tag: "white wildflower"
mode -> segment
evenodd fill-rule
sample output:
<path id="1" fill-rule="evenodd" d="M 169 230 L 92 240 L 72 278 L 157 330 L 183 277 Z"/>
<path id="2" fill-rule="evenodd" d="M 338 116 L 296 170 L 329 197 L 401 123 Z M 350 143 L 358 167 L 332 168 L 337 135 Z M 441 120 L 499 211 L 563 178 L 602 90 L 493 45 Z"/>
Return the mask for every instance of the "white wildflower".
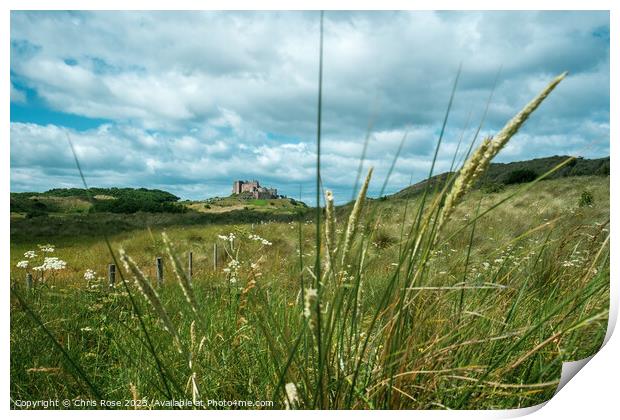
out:
<path id="1" fill-rule="evenodd" d="M 287 397 L 285 401 L 285 405 L 288 410 L 295 408 L 298 402 L 298 396 L 297 389 L 294 383 L 287 383 L 285 386 L 286 395 Z"/>
<path id="2" fill-rule="evenodd" d="M 37 255 L 34 250 L 29 250 L 24 253 L 24 257 L 30 259 L 37 257 Z"/>
<path id="3" fill-rule="evenodd" d="M 232 259 L 223 270 L 223 272 L 229 274 L 229 282 L 232 284 L 236 284 L 238 280 L 238 272 L 241 265 L 241 264 L 238 260 Z"/>
<path id="4" fill-rule="evenodd" d="M 47 244 L 45 245 L 38 245 L 39 248 L 41 252 L 48 253 L 53 253 L 55 250 L 55 246 L 51 244 Z"/>
<path id="5" fill-rule="evenodd" d="M 17 266 L 19 268 L 28 268 L 29 262 L 28 260 L 18 261 Z"/>
<path id="6" fill-rule="evenodd" d="M 66 268 L 67 263 L 64 261 L 56 257 L 45 257 L 43 264 L 39 266 L 32 268 L 36 271 L 61 270 Z"/>
<path id="7" fill-rule="evenodd" d="M 272 243 L 256 234 L 251 234 L 247 237 L 251 240 L 261 242 L 263 245 L 270 246 L 272 245 Z"/>
<path id="8" fill-rule="evenodd" d="M 88 281 L 94 280 L 96 277 L 96 273 L 95 271 L 91 269 L 87 269 L 84 274 L 84 279 Z"/>

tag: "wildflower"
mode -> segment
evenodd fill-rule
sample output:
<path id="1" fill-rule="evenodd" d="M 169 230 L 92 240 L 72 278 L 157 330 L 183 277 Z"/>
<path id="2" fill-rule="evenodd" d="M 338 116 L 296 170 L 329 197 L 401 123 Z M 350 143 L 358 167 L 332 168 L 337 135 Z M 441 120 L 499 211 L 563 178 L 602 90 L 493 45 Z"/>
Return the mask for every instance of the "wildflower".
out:
<path id="1" fill-rule="evenodd" d="M 297 389 L 294 383 L 287 383 L 285 386 L 286 398 L 285 403 L 286 409 L 291 409 L 295 408 L 298 402 L 298 396 Z"/>
<path id="2" fill-rule="evenodd" d="M 229 274 L 229 281 L 231 284 L 235 284 L 237 282 L 238 278 L 238 272 L 241 265 L 241 264 L 238 260 L 232 259 L 223 270 L 223 272 Z"/>
<path id="3" fill-rule="evenodd" d="M 54 245 L 50 244 L 45 244 L 47 245 L 38 245 L 39 248 L 41 252 L 48 253 L 52 253 L 56 250 L 55 249 Z"/>
<path id="4" fill-rule="evenodd" d="M 30 259 L 37 257 L 37 255 L 34 250 L 29 250 L 24 253 L 24 257 Z"/>
<path id="5" fill-rule="evenodd" d="M 32 268 L 36 271 L 61 270 L 66 268 L 66 262 L 56 257 L 45 257 L 43 264 L 39 266 Z"/>
<path id="6" fill-rule="evenodd" d="M 94 280 L 96 276 L 96 272 L 91 269 L 87 269 L 84 274 L 84 279 L 88 281 Z"/>
<path id="7" fill-rule="evenodd" d="M 259 235 L 251 234 L 248 237 L 249 239 L 260 242 L 263 244 L 261 245 L 271 246 L 272 244 L 272 243 L 265 239 L 260 237 Z"/>
<path id="8" fill-rule="evenodd" d="M 90 332 L 94 330 L 90 327 L 84 327 L 80 329 L 80 331 L 85 332 Z"/>
<path id="9" fill-rule="evenodd" d="M 335 248 L 335 238 L 334 231 L 336 222 L 335 217 L 334 204 L 334 200 L 333 193 L 328 190 L 325 195 L 326 205 L 325 236 L 326 234 L 326 244 L 328 251 L 331 255 Z"/>
<path id="10" fill-rule="evenodd" d="M 18 261 L 17 266 L 19 268 L 28 268 L 29 262 L 28 260 Z"/>
<path id="11" fill-rule="evenodd" d="M 229 233 L 226 237 L 226 235 L 218 235 L 218 238 L 223 240 L 226 241 L 230 242 L 231 246 L 236 238 L 236 237 L 233 233 Z"/>

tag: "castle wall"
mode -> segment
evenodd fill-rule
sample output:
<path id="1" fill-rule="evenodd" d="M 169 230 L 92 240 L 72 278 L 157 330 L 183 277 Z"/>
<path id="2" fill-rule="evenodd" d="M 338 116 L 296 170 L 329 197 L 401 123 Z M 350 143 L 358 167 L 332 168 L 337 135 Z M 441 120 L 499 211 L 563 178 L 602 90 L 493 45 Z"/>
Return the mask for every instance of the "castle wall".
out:
<path id="1" fill-rule="evenodd" d="M 259 199 L 268 199 L 277 198 L 277 189 L 261 187 L 257 180 L 251 181 L 243 181 L 239 180 L 233 182 L 233 194 L 239 194 L 245 192 L 251 193 L 254 198 Z"/>

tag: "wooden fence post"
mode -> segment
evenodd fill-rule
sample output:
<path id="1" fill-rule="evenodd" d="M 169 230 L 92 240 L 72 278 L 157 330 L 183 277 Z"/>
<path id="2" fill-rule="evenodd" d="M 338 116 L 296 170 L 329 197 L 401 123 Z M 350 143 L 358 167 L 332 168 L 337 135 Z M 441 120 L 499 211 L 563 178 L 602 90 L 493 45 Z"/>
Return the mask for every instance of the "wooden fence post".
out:
<path id="1" fill-rule="evenodd" d="M 163 266 L 163 262 L 161 257 L 157 257 L 156 259 L 157 279 L 157 283 L 158 287 L 163 285 L 164 277 Z"/>
<path id="2" fill-rule="evenodd" d="M 191 282 L 193 275 L 193 255 L 192 251 L 189 251 L 188 258 L 188 273 L 189 279 Z"/>
<path id="3" fill-rule="evenodd" d="M 110 287 L 114 287 L 115 283 L 115 278 L 116 268 L 115 264 L 109 264 L 108 267 L 108 283 Z"/>
<path id="4" fill-rule="evenodd" d="M 27 273 L 26 276 L 26 283 L 27 287 L 29 290 L 32 289 L 33 285 L 33 278 L 31 273 Z"/>
<path id="5" fill-rule="evenodd" d="M 214 271 L 217 271 L 217 262 L 218 254 L 217 243 L 214 243 L 213 254 L 213 267 Z"/>

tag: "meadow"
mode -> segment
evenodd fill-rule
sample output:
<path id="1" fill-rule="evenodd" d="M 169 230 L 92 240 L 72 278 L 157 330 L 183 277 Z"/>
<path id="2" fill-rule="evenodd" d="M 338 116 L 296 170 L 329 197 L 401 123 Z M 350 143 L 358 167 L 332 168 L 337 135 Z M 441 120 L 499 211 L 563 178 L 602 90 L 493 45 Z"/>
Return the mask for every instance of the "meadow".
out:
<path id="1" fill-rule="evenodd" d="M 352 248 L 360 266 L 324 283 L 326 288 L 338 286 L 347 297 L 339 297 L 336 289 L 321 311 L 322 319 L 331 323 L 329 355 L 323 355 L 323 390 L 318 389 L 317 378 L 316 317 L 303 315 L 308 302 L 300 290 L 312 288 L 312 273 L 305 268 L 314 266 L 315 226 L 311 221 L 195 226 L 140 229 L 109 238 L 113 251 L 123 248 L 155 286 L 155 257 L 164 256 L 164 285 L 156 291 L 175 331 L 170 331 L 127 271 L 128 291 L 119 279 L 114 287 L 108 287 L 106 268 L 111 259 L 104 240 L 86 236 L 56 241 L 53 254 L 68 263 L 29 291 L 24 287 L 25 270 L 15 267 L 29 249 L 43 255 L 35 243 L 14 243 L 11 248 L 12 279 L 25 303 L 46 328 L 42 328 L 13 296 L 11 303 L 11 396 L 13 400 L 85 397 L 124 401 L 182 399 L 274 401 L 276 407 L 286 406 L 285 384 L 295 383 L 298 408 L 324 407 L 379 408 L 510 408 L 534 405 L 551 397 L 558 382 L 562 361 L 582 358 L 594 353 L 602 343 L 607 323 L 609 271 L 607 232 L 609 218 L 608 177 L 580 177 L 539 182 L 539 186 L 502 205 L 462 232 L 445 231 L 449 240 L 434 248 L 428 256 L 423 276 L 412 288 L 398 336 L 387 330 L 392 308 L 382 303 L 406 245 L 401 237 L 415 222 L 413 211 L 422 199 L 370 201 L 365 208 L 369 218 L 360 228 L 362 233 Z M 517 185 L 495 194 L 477 191 L 469 195 L 453 216 L 463 224 L 513 193 Z M 166 231 L 173 252 L 186 272 L 187 251 L 193 251 L 192 283 L 196 312 L 183 293 L 161 236 Z M 587 190 L 594 196 L 592 205 L 579 206 L 580 194 Z M 222 250 L 218 267 L 214 270 L 212 247 L 217 242 Z M 83 278 L 88 269 L 97 272 L 91 280 Z M 227 272 L 232 261 L 238 261 L 239 267 Z M 399 351 L 384 351 L 386 345 L 395 346 Z M 48 332 L 67 354 L 58 350 Z M 269 243 L 248 238 L 255 234 Z M 234 241 L 218 238 L 234 234 Z M 340 216 L 337 230 L 345 229 Z"/>
<path id="2" fill-rule="evenodd" d="M 562 361 L 585 358 L 598 350 L 605 335 L 609 308 L 609 176 L 584 176 L 545 180 L 549 173 L 498 189 L 473 189 L 499 151 L 565 75 L 559 76 L 494 137 L 484 139 L 475 151 L 466 154 L 459 171 L 411 196 L 370 200 L 365 196 L 373 173 L 370 169 L 353 203 L 336 208 L 332 193 L 325 190 L 324 207 L 278 220 L 218 223 L 130 225 L 104 238 L 84 223 L 70 235 L 63 234 L 78 217 L 61 219 L 66 228 L 44 229 L 40 218 L 15 221 L 24 231 L 11 237 L 11 402 L 50 399 L 96 401 L 95 408 L 191 408 L 400 409 L 487 409 L 528 407 L 550 399 L 558 384 Z M 115 285 L 109 286 L 105 267 L 114 261 L 117 269 Z M 163 283 L 158 285 L 155 258 L 163 260 Z M 122 406 L 102 407 L 100 401 L 120 401 Z M 33 274 L 34 287 L 25 285 L 26 272 Z M 194 256 L 191 274 L 186 266 L 189 251 Z M 212 250 L 215 243 L 220 251 L 214 263 Z M 569 159 L 558 164 L 554 172 L 571 163 Z M 162 407 L 161 401 L 177 401 Z"/>

